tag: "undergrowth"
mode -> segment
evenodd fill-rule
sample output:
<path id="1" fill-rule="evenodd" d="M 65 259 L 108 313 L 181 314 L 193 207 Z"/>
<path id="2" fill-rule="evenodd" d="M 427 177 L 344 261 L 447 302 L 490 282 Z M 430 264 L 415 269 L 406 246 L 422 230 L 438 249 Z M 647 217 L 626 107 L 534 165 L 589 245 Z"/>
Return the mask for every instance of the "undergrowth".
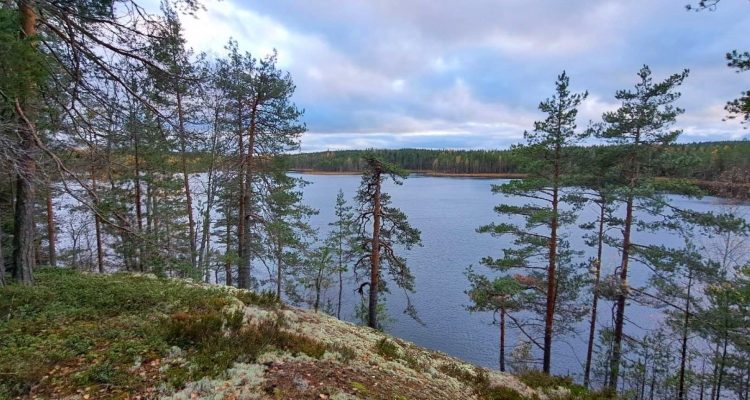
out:
<path id="1" fill-rule="evenodd" d="M 85 388 L 91 392 L 91 398 L 124 398 L 161 385 L 177 390 L 189 381 L 221 375 L 236 362 L 252 362 L 271 347 L 320 359 L 327 347 L 308 338 L 283 330 L 283 319 L 279 318 L 243 324 L 244 314 L 236 304 L 251 304 L 273 310 L 280 306 L 274 295 L 194 285 L 186 282 L 126 274 L 102 275 L 85 274 L 63 269 L 41 269 L 35 273 L 36 283 L 33 287 L 11 285 L 0 289 L 0 399 L 28 395 L 32 391 L 41 397 L 63 397 Z"/>

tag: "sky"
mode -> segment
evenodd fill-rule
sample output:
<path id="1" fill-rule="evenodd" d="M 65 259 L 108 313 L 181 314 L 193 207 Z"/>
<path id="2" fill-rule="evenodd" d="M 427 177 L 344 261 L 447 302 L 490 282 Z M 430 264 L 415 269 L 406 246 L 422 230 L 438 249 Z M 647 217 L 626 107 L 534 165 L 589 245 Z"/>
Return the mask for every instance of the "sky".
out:
<path id="1" fill-rule="evenodd" d="M 725 121 L 724 103 L 750 88 L 750 71 L 740 75 L 726 66 L 725 53 L 731 49 L 750 50 L 750 0 L 723 0 L 715 11 L 689 12 L 684 7 L 690 0 L 459 0 L 206 0 L 204 11 L 183 18 L 188 43 L 196 50 L 219 56 L 230 37 L 238 41 L 240 49 L 260 58 L 277 49 L 280 68 L 290 72 L 297 86 L 293 101 L 306 112 L 303 119 L 309 131 L 302 137 L 301 151 L 374 148 L 501 149 L 522 141 L 524 130 L 533 129 L 533 121 L 545 118 L 537 104 L 553 94 L 555 78 L 564 70 L 570 77 L 572 91 L 589 91 L 589 97 L 580 108 L 579 127 L 600 120 L 602 112 L 616 108 L 615 90 L 632 88 L 638 70 L 646 63 L 659 80 L 686 68 L 690 70 L 678 105 L 686 110 L 675 125 L 684 131 L 681 142 L 744 139 L 750 134 L 737 120 Z"/>

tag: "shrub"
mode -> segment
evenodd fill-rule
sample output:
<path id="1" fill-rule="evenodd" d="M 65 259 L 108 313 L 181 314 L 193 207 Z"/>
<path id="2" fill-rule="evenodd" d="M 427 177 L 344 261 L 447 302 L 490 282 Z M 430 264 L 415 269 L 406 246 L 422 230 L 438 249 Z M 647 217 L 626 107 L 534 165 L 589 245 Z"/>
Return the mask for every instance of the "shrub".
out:
<path id="1" fill-rule="evenodd" d="M 375 344 L 375 352 L 383 357 L 388 360 L 394 360 L 400 358 L 400 354 L 398 346 L 391 340 L 387 338 L 383 338 Z"/>

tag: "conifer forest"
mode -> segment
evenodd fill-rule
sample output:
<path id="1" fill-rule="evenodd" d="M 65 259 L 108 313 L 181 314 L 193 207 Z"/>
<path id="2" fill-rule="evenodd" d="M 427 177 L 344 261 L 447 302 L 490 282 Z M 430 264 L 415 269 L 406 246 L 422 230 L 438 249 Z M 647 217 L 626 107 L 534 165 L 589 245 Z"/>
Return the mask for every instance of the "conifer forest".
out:
<path id="1" fill-rule="evenodd" d="M 437 64 L 427 59 L 428 48 L 462 35 L 449 9 L 426 2 L 263 3 L 254 16 L 238 1 L 161 0 L 5 0 L 0 7 L 0 398 L 171 398 L 209 378 L 228 377 L 242 365 L 256 363 L 267 372 L 290 364 L 259 361 L 267 346 L 321 360 L 319 370 L 336 373 L 323 353 L 358 359 L 335 334 L 317 343 L 289 329 L 283 309 L 304 309 L 397 338 L 379 340 L 372 351 L 389 362 L 367 367 L 399 373 L 395 363 L 427 373 L 431 370 L 401 347 L 405 340 L 521 381 L 529 388 L 558 387 L 537 397 L 499 385 L 484 372 L 468 373 L 456 366 L 436 369 L 469 388 L 465 398 L 506 399 L 750 400 L 750 140 L 750 2 L 722 0 L 663 2 L 661 19 L 691 19 L 717 37 L 724 17 L 739 48 L 720 48 L 731 41 L 702 42 L 701 32 L 680 31 L 667 40 L 675 54 L 689 54 L 696 62 L 667 70 L 661 56 L 641 48 L 588 64 L 610 68 L 623 57 L 629 60 L 610 80 L 572 62 L 589 25 L 560 27 L 579 32 L 569 50 L 563 32 L 550 44 L 497 33 L 509 54 L 528 44 L 527 65 L 542 64 L 540 53 L 566 52 L 553 73 L 528 84 L 520 78 L 541 70 L 510 71 L 482 52 L 493 47 L 472 34 L 463 39 L 482 55 L 473 61 L 463 46 Z M 389 380 L 347 382 L 344 391 L 303 396 L 296 376 L 272 384 L 266 374 L 262 395 L 221 395 L 217 385 L 199 398 L 451 398 L 438 394 L 381 394 L 375 386 L 389 386 Z M 373 62 L 398 46 L 417 70 L 434 70 L 441 77 L 384 82 L 357 69 L 322 43 L 340 42 L 341 51 Z M 338 17 L 332 8 L 364 22 L 382 11 L 399 22 L 341 31 L 330 27 Z M 413 49 L 395 33 L 397 25 L 413 36 L 426 23 L 441 25 L 434 43 Z M 456 81 L 447 98 L 422 97 L 395 101 L 413 88 Z M 720 97 L 710 116 L 691 107 L 713 96 L 711 78 L 728 72 L 720 86 L 734 97 Z M 231 308 L 232 300 L 280 315 L 275 324 L 265 324 Z M 465 3 L 451 7 L 503 14 L 533 6 Z M 297 31 L 269 24 L 281 3 L 298 11 L 287 16 Z M 558 23 L 574 25 L 562 6 L 534 1 Z M 246 25 L 205 25 L 197 35 L 194 27 L 207 15 L 222 15 Z M 392 95 L 392 103 L 371 112 L 355 109 L 348 92 L 369 107 Z M 449 79 L 444 77 L 470 65 L 481 64 L 482 72 Z M 298 67 L 328 57 L 330 72 Z M 448 346 L 453 328 L 466 338 L 468 345 Z M 348 79 L 359 72 L 369 87 L 350 88 Z M 485 109 L 479 102 L 499 98 L 511 105 Z M 606 1 L 612 8 L 640 15 L 624 2 Z M 337 78 L 334 83 L 307 86 L 329 72 Z M 503 122 L 475 122 L 498 112 Z M 406 68 L 394 58 L 382 70 Z M 701 127 L 699 120 L 733 131 Z M 464 24 L 471 30 L 492 19 Z M 165 283 L 161 290 L 141 276 Z M 461 193 L 464 184 L 481 189 Z M 189 282 L 183 290 L 169 282 Z M 112 319 L 133 311 L 132 319 Z M 704 62 L 717 66 L 705 74 Z M 349 143 L 347 133 L 361 132 Z"/>

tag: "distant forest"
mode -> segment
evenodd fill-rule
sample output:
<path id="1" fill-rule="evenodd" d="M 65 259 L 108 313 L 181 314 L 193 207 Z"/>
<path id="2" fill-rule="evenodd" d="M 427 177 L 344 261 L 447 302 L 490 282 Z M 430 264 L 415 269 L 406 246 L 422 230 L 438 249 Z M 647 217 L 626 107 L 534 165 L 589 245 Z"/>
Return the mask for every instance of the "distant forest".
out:
<path id="1" fill-rule="evenodd" d="M 341 150 L 294 154 L 290 158 L 289 164 L 292 170 L 301 171 L 342 172 L 361 172 L 365 166 L 362 156 L 369 151 L 375 152 L 382 159 L 413 172 L 456 174 L 524 174 L 524 168 L 520 159 L 513 154 L 512 150 L 469 150 L 383 149 L 381 150 Z M 705 181 L 717 180 L 731 170 L 750 171 L 750 140 L 678 144 L 671 145 L 666 153 L 675 162 L 669 163 L 672 167 L 663 169 L 660 174 L 665 177 L 693 179 Z M 567 151 L 581 154 L 570 158 L 584 163 L 596 152 L 617 150 L 612 146 L 570 147 Z"/>

